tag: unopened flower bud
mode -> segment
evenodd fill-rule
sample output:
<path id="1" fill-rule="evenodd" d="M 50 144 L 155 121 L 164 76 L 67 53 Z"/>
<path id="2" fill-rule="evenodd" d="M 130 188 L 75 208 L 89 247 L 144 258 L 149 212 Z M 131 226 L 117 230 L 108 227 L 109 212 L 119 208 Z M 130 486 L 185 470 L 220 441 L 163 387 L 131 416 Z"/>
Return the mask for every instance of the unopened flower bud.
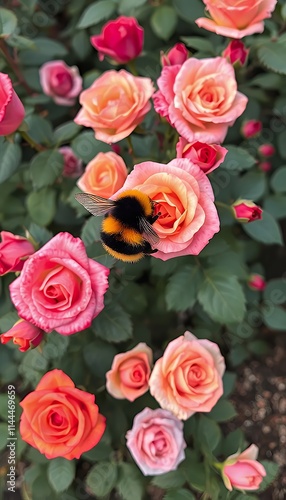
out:
<path id="1" fill-rule="evenodd" d="M 245 223 L 252 222 L 256 220 L 261 220 L 262 216 L 263 210 L 253 202 L 249 200 L 237 200 L 232 206 L 234 217 L 240 222 Z"/>
<path id="2" fill-rule="evenodd" d="M 262 291 L 264 290 L 266 286 L 266 282 L 263 276 L 254 273 L 250 275 L 248 281 L 248 286 L 253 290 L 258 291 Z"/>
<path id="3" fill-rule="evenodd" d="M 243 136 L 247 139 L 254 138 L 252 137 L 256 137 L 261 133 L 262 127 L 262 122 L 258 120 L 247 120 L 243 125 L 241 129 L 241 132 Z"/>

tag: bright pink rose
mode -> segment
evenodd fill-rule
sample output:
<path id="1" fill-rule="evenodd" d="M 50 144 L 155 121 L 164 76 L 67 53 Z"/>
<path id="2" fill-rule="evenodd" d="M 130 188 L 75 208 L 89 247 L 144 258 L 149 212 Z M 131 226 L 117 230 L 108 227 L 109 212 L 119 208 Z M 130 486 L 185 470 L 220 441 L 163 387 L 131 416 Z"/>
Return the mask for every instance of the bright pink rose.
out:
<path id="1" fill-rule="evenodd" d="M 164 68 L 164 66 L 182 65 L 188 58 L 188 51 L 186 47 L 183 43 L 176 43 L 175 46 L 170 49 L 167 53 L 161 52 L 161 64 Z"/>
<path id="2" fill-rule="evenodd" d="M 223 162 L 228 151 L 227 149 L 219 145 L 213 144 L 211 145 L 197 141 L 189 144 L 183 137 L 180 137 L 176 147 L 177 155 L 178 158 L 187 158 L 191 160 L 193 164 L 199 166 L 204 173 L 208 174 L 214 170 Z"/>
<path id="3" fill-rule="evenodd" d="M 152 108 L 149 100 L 154 92 L 154 88 L 150 78 L 136 77 L 124 70 L 117 71 L 111 70 L 104 73 L 94 81 L 90 88 L 82 92 L 80 96 L 80 102 L 82 108 L 77 115 L 74 120 L 78 124 L 93 128 L 96 139 L 109 143 L 117 142 L 127 137 L 143 120 L 148 111 Z"/>
<path id="4" fill-rule="evenodd" d="M 272 170 L 272 165 L 269 161 L 265 161 L 260 163 L 259 164 L 258 166 L 260 170 L 264 172 L 268 172 Z"/>
<path id="5" fill-rule="evenodd" d="M 24 265 L 25 260 L 31 255 L 35 252 L 34 246 L 26 238 L 6 231 L 3 231 L 0 233 L 2 241 L 0 244 L 0 277 L 10 272 L 16 272 L 21 271 Z"/>
<path id="6" fill-rule="evenodd" d="M 214 197 L 211 185 L 207 177 L 198 166 L 194 165 L 190 160 L 176 158 L 166 165 L 148 161 L 135 166 L 133 170 L 128 176 L 122 188 L 115 196 L 128 189 L 137 189 L 147 194 L 151 199 L 157 203 L 156 208 L 161 214 L 153 226 L 161 240 L 156 247 L 159 251 L 151 255 L 163 260 L 167 260 L 174 257 L 185 255 L 198 255 L 207 244 L 214 234 L 219 231 L 219 218 L 214 203 Z"/>
<path id="7" fill-rule="evenodd" d="M 124 161 L 120 156 L 113 152 L 101 153 L 100 151 L 87 165 L 84 173 L 77 182 L 78 187 L 83 191 L 88 193 L 97 195 L 105 198 L 109 198 L 122 187 L 126 179 L 128 172 Z"/>
<path id="8" fill-rule="evenodd" d="M 118 354 L 114 357 L 111 370 L 106 373 L 106 389 L 112 396 L 118 399 L 128 399 L 129 401 L 133 401 L 149 390 L 149 385 L 148 385 L 153 358 L 152 351 L 145 343 L 139 343 L 137 346 L 127 352 Z"/>
<path id="9" fill-rule="evenodd" d="M 159 89 L 153 96 L 155 109 L 161 116 L 166 117 L 172 126 L 189 142 L 200 141 L 206 143 L 219 143 L 223 141 L 227 133 L 228 127 L 232 126 L 237 118 L 244 112 L 248 100 L 246 96 L 237 91 L 237 84 L 233 66 L 222 57 L 203 59 L 197 59 L 193 57 L 185 61 L 182 65 L 166 66 L 162 69 L 161 75 L 157 81 Z"/>
<path id="10" fill-rule="evenodd" d="M 276 5 L 277 0 L 203 0 L 207 10 L 212 19 L 206 18 L 200 18 L 195 21 L 198 26 L 226 37 L 241 39 L 245 36 L 263 32 L 264 28 L 263 20 L 270 17 Z"/>
<path id="11" fill-rule="evenodd" d="M 257 137 L 261 132 L 263 126 L 261 121 L 252 119 L 254 120 L 249 120 L 242 125 L 241 131 L 242 135 L 247 139 L 254 138 L 252 137 Z"/>
<path id="12" fill-rule="evenodd" d="M 40 73 L 40 80 L 43 91 L 46 95 L 51 96 L 57 105 L 72 106 L 75 102 L 76 98 L 82 90 L 82 79 L 76 66 L 70 67 L 61 60 L 54 60 L 43 64 L 39 71 Z"/>
<path id="13" fill-rule="evenodd" d="M 99 59 L 102 61 L 106 55 L 120 64 L 124 64 L 137 57 L 142 51 L 144 39 L 144 30 L 138 23 L 134 17 L 129 17 L 121 16 L 114 20 L 109 21 L 103 26 L 101 34 L 92 36 L 90 40 L 94 48 L 98 50 L 99 54 Z"/>
<path id="14" fill-rule="evenodd" d="M 64 163 L 63 174 L 64 177 L 75 178 L 79 177 L 82 174 L 83 170 L 83 164 L 82 160 L 77 157 L 74 153 L 71 147 L 67 146 L 62 146 L 64 147 L 59 148 L 59 152 L 63 155 L 64 159 Z"/>
<path id="15" fill-rule="evenodd" d="M 223 393 L 222 377 L 225 370 L 225 363 L 220 351 L 218 345 L 208 340 L 197 339 L 193 334 L 187 331 L 184 335 L 177 338 L 169 343 L 163 355 L 155 364 L 149 381 L 150 391 L 152 395 L 159 403 L 161 407 L 174 413 L 179 419 L 186 420 L 196 412 L 210 412 L 217 402 Z"/>
<path id="16" fill-rule="evenodd" d="M 266 157 L 270 157 L 274 155 L 276 151 L 274 146 L 271 144 L 262 144 L 258 149 L 259 153 L 263 156 Z"/>
<path id="17" fill-rule="evenodd" d="M 240 222 L 244 223 L 248 223 L 257 220 L 261 220 L 262 216 L 263 210 L 253 202 L 249 200 L 237 200 L 232 206 L 234 217 Z"/>
<path id="18" fill-rule="evenodd" d="M 103 297 L 108 287 L 108 281 L 109 269 L 87 257 L 86 251 L 83 243 L 79 238 L 75 238 L 68 233 L 59 233 L 31 257 L 26 262 L 19 278 L 12 282 L 10 286 L 11 299 L 18 312 L 19 316 L 47 332 L 54 330 L 63 335 L 70 335 L 89 327 L 93 319 L 101 312 L 104 307 Z"/>
<path id="19" fill-rule="evenodd" d="M 246 491 L 259 489 L 261 482 L 266 475 L 266 471 L 263 465 L 256 460 L 258 455 L 258 448 L 256 445 L 252 445 L 241 453 L 237 453 L 230 456 L 224 463 L 222 471 L 222 477 L 226 488 L 230 491 L 234 489 Z"/>
<path id="20" fill-rule="evenodd" d="M 239 40 L 232 40 L 223 52 L 222 55 L 224 57 L 233 65 L 241 67 L 245 65 L 246 63 L 249 52 L 249 49 L 246 49 L 244 43 Z"/>
<path id="21" fill-rule="evenodd" d="M 179 463 L 185 459 L 185 455 L 184 450 L 186 446 L 183 435 L 183 427 L 182 423 L 168 411 L 160 409 L 154 409 L 146 408 L 135 416 L 132 429 L 127 432 L 127 446 L 138 466 L 144 475 L 159 475 L 177 469 Z"/>
<path id="22" fill-rule="evenodd" d="M 8 75 L 0 72 L 0 136 L 3 136 L 11 134 L 16 131 L 24 119 L 25 113 L 24 107 L 22 103 L 13 88 L 12 83 Z"/>
<path id="23" fill-rule="evenodd" d="M 19 351 L 24 352 L 30 349 L 38 346 L 42 340 L 44 335 L 42 330 L 28 322 L 20 318 L 13 326 L 9 331 L 0 335 L 1 343 L 5 344 L 11 340 L 13 340 L 13 343 L 19 346 Z"/>
<path id="24" fill-rule="evenodd" d="M 253 273 L 253 274 L 250 275 L 248 281 L 248 286 L 252 289 L 256 291 L 262 291 L 264 290 L 266 286 L 266 282 L 264 277 L 258 274 Z"/>

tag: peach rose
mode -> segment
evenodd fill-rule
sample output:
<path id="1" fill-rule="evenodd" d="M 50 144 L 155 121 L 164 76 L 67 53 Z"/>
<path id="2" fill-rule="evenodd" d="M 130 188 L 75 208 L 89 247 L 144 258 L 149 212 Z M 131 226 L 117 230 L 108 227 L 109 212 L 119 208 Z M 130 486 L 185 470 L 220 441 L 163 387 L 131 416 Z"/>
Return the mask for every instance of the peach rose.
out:
<path id="1" fill-rule="evenodd" d="M 71 67 L 65 64 L 65 62 L 61 60 L 54 60 L 43 64 L 39 71 L 41 85 L 44 93 L 47 95 L 52 97 L 55 103 L 65 106 L 72 106 L 75 102 L 76 98 L 82 90 L 82 79 L 76 66 Z"/>
<path id="2" fill-rule="evenodd" d="M 98 444 L 105 430 L 106 425 L 104 416 L 99 413 L 99 409 L 95 402 L 95 395 L 76 388 L 72 380 L 62 370 L 54 369 L 44 375 L 34 391 L 27 395 L 20 404 L 23 409 L 20 424 L 20 432 L 22 439 L 45 455 L 49 459 L 63 457 L 69 460 L 79 457 L 85 452 L 91 449 Z"/>
<path id="3" fill-rule="evenodd" d="M 174 257 L 185 255 L 198 255 L 213 236 L 219 229 L 219 218 L 214 203 L 214 198 L 211 185 L 207 177 L 198 166 L 194 165 L 189 159 L 180 159 L 176 158 L 166 165 L 148 161 L 135 166 L 133 170 L 128 176 L 123 187 L 114 197 L 116 198 L 119 193 L 128 189 L 137 189 L 147 194 L 151 199 L 157 203 L 156 208 L 162 214 L 153 226 L 159 237 L 158 251 L 152 255 L 163 260 L 167 260 Z"/>
<path id="4" fill-rule="evenodd" d="M 185 139 L 181 137 L 178 142 L 176 148 L 178 158 L 187 158 L 191 160 L 193 164 L 198 165 L 205 174 L 208 174 L 214 170 L 223 162 L 228 151 L 227 149 L 219 145 L 213 144 L 211 145 L 197 141 L 189 144 Z"/>
<path id="5" fill-rule="evenodd" d="M 109 198 L 117 191 L 121 188 L 125 181 L 128 173 L 127 168 L 122 158 L 114 152 L 109 152 L 105 153 L 99 152 L 87 165 L 84 173 L 77 182 L 78 187 L 83 191 L 89 193 L 101 196 L 105 198 Z"/>
<path id="6" fill-rule="evenodd" d="M 127 432 L 127 446 L 138 466 L 144 475 L 159 475 L 177 469 L 179 463 L 185 459 L 185 455 L 184 450 L 186 446 L 183 435 L 183 424 L 173 415 L 168 411 L 160 409 L 153 410 L 146 407 L 143 411 L 135 416 L 132 429 Z"/>
<path id="7" fill-rule="evenodd" d="M 151 367 L 153 358 L 152 351 L 145 343 L 139 343 L 136 347 L 124 353 L 117 354 L 114 358 L 112 365 L 111 370 L 106 373 L 106 389 L 112 396 L 118 399 L 128 399 L 129 401 L 133 401 L 148 391 L 148 383 L 151 371 Z"/>
<path id="8" fill-rule="evenodd" d="M 258 451 L 258 447 L 253 444 L 243 452 L 234 454 L 227 458 L 223 465 L 222 473 L 222 477 L 226 488 L 231 491 L 234 488 L 240 490 L 257 490 L 266 474 L 264 466 L 257 461 Z"/>
<path id="9" fill-rule="evenodd" d="M 161 407 L 174 413 L 179 419 L 186 420 L 196 412 L 209 412 L 215 405 L 223 393 L 222 377 L 225 370 L 225 363 L 219 349 L 218 345 L 208 340 L 197 339 L 193 334 L 187 331 L 184 335 L 177 338 L 169 343 L 162 357 L 156 362 L 149 381 L 150 392 L 159 403 Z"/>
<path id="10" fill-rule="evenodd" d="M 244 112 L 248 100 L 246 96 L 237 91 L 237 84 L 233 66 L 223 57 L 199 59 L 193 57 L 185 61 L 182 65 L 166 66 L 162 69 L 161 75 L 157 81 L 159 89 L 153 96 L 155 109 L 161 116 L 166 117 L 172 126 L 189 142 L 200 141 L 206 143 L 219 143 L 223 141 L 227 133 L 228 127 L 232 126 L 237 118 Z"/>
<path id="11" fill-rule="evenodd" d="M 270 17 L 276 5 L 277 0 L 203 0 L 207 10 L 212 18 L 200 18 L 196 20 L 196 24 L 200 27 L 224 36 L 239 39 L 245 36 L 263 32 L 264 28 L 263 20 Z"/>
<path id="12" fill-rule="evenodd" d="M 93 128 L 97 139 L 107 143 L 112 143 L 120 141 L 129 135 L 144 118 L 147 113 L 151 108 L 151 104 L 149 100 L 154 92 L 154 88 L 150 78 L 136 77 L 124 70 L 117 71 L 111 70 L 105 72 L 98 78 L 94 82 L 91 87 L 81 93 L 80 98 L 81 109 L 74 120 L 78 124 Z"/>

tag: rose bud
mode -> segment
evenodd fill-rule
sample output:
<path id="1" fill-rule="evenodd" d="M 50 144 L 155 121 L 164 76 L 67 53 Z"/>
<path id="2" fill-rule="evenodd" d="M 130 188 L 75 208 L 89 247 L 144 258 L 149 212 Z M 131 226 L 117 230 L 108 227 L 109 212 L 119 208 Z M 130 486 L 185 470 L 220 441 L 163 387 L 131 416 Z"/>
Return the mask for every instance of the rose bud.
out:
<path id="1" fill-rule="evenodd" d="M 43 64 L 39 71 L 40 75 L 40 82 L 44 93 L 53 98 L 54 102 L 60 105 L 67 106 L 72 106 L 75 102 L 76 98 L 82 90 L 82 79 L 76 66 L 71 67 L 65 64 L 65 62 L 61 60 L 54 60 Z"/>
<path id="2" fill-rule="evenodd" d="M 119 64 L 124 64 L 137 57 L 142 51 L 144 39 L 144 29 L 139 25 L 134 17 L 119 16 L 116 20 L 112 20 L 108 22 L 103 26 L 102 31 L 99 35 L 95 35 L 90 38 L 91 43 L 95 49 L 99 51 L 99 60 L 103 60 L 105 56 L 107 56 Z"/>
<path id="3" fill-rule="evenodd" d="M 13 326 L 9 331 L 0 335 L 1 343 L 5 344 L 11 340 L 13 340 L 13 343 L 19 346 L 19 351 L 24 352 L 30 349 L 37 347 L 43 339 L 43 332 L 41 329 L 22 319 L 19 319 Z"/>
<path id="4" fill-rule="evenodd" d="M 34 246 L 26 238 L 6 231 L 3 231 L 0 233 L 2 241 L 0 244 L 0 277 L 10 272 L 14 272 L 21 271 L 24 265 L 24 261 L 31 255 L 35 252 Z"/>
<path id="5" fill-rule="evenodd" d="M 248 282 L 248 286 L 253 290 L 258 291 L 262 291 L 264 290 L 266 286 L 266 282 L 263 276 L 262 276 L 258 274 L 251 274 L 249 277 Z"/>
<path id="6" fill-rule="evenodd" d="M 228 151 L 227 149 L 219 145 L 213 144 L 212 145 L 200 142 L 199 141 L 191 143 L 188 143 L 187 140 L 181 137 L 178 142 L 176 147 L 177 153 L 177 158 L 187 158 L 191 160 L 193 164 L 198 165 L 205 174 L 208 174 L 219 166 L 223 162 Z"/>
<path id="7" fill-rule="evenodd" d="M 275 147 L 271 144 L 263 144 L 258 148 L 258 152 L 263 156 L 266 157 L 270 157 L 274 155 L 276 150 L 275 151 Z"/>
<path id="8" fill-rule="evenodd" d="M 262 216 L 263 210 L 253 202 L 248 200 L 237 200 L 232 206 L 234 217 L 240 222 L 244 222 L 246 223 L 251 222 L 257 220 L 261 220 Z"/>
<path id="9" fill-rule="evenodd" d="M 266 161 L 259 163 L 259 169 L 264 172 L 266 172 L 271 171 L 272 167 L 272 164 L 270 162 Z"/>
<path id="10" fill-rule="evenodd" d="M 241 453 L 237 453 L 229 456 L 223 465 L 222 472 L 222 477 L 226 488 L 230 491 L 234 489 L 241 490 L 257 490 L 266 474 L 265 468 L 256 459 L 258 455 L 258 448 L 256 445 L 252 445 Z"/>
<path id="11" fill-rule="evenodd" d="M 79 177 L 82 174 L 83 170 L 83 164 L 82 160 L 77 157 L 74 153 L 71 147 L 67 146 L 62 146 L 64 147 L 59 148 L 59 152 L 63 155 L 64 159 L 64 163 L 63 174 L 64 177 L 75 178 Z"/>
<path id="12" fill-rule="evenodd" d="M 13 88 L 12 83 L 8 75 L 0 72 L 0 136 L 5 136 L 11 134 L 16 131 L 24 119 L 25 113 L 24 107 L 21 101 L 17 95 Z"/>
<path id="13" fill-rule="evenodd" d="M 166 53 L 165 54 L 162 50 L 161 53 L 161 63 L 162 67 L 166 66 L 181 65 L 188 59 L 188 51 L 186 47 L 183 43 L 178 43 Z"/>
<path id="14" fill-rule="evenodd" d="M 243 42 L 239 40 L 232 40 L 228 45 L 224 51 L 223 50 L 222 56 L 226 58 L 231 64 L 235 66 L 240 67 L 244 66 L 246 63 L 249 52 L 248 48 L 247 50 Z"/>
<path id="15" fill-rule="evenodd" d="M 241 131 L 242 135 L 247 139 L 254 138 L 252 137 L 256 137 L 261 133 L 262 127 L 262 122 L 258 120 L 250 120 L 246 122 L 242 125 Z"/>

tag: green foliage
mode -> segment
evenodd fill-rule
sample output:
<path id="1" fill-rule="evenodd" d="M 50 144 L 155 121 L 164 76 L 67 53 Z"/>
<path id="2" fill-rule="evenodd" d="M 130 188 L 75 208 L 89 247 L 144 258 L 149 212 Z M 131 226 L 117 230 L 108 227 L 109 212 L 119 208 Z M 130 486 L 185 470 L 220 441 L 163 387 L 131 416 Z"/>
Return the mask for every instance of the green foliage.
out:
<path id="1" fill-rule="evenodd" d="M 259 46 L 258 51 L 258 56 L 262 64 L 272 71 L 285 75 L 286 73 L 284 61 L 284 57 L 286 45 L 286 38 L 285 34 L 276 40 L 266 41 Z"/>
<path id="2" fill-rule="evenodd" d="M 53 185 L 53 184 L 59 176 L 63 168 L 64 160 L 63 162 L 63 157 L 59 152 L 51 150 L 42 152 L 34 156 L 30 166 L 30 170 L 32 182 L 35 189 L 40 189 L 47 186 Z"/>
<path id="3" fill-rule="evenodd" d="M 119 474 L 117 483 L 116 488 L 120 496 L 124 500 L 134 500 L 134 498 L 141 500 L 144 495 L 144 484 L 142 476 L 138 469 L 135 465 L 122 462 L 119 465 Z"/>
<path id="4" fill-rule="evenodd" d="M 2 183 L 11 177 L 15 173 L 18 168 L 20 164 L 21 158 L 21 149 L 18 144 L 11 143 L 4 140 L 1 136 L 0 141 L 0 154 L 1 158 L 0 171 L 0 183 Z"/>
<path id="5" fill-rule="evenodd" d="M 112 305 L 107 305 L 99 316 L 93 321 L 92 328 L 96 336 L 100 338 L 109 342 L 119 343 L 127 340 L 132 337 L 132 323 L 129 316 L 119 304 L 113 303 Z"/>
<path id="6" fill-rule="evenodd" d="M 116 5 L 114 1 L 110 0 L 99 0 L 99 1 L 88 6 L 83 13 L 79 21 L 77 26 L 80 30 L 99 23 L 109 18 L 113 13 L 115 9 Z"/>
<path id="7" fill-rule="evenodd" d="M 59 457 L 59 458 L 54 459 L 49 463 L 47 471 L 49 481 L 53 489 L 57 493 L 61 493 L 66 490 L 67 490 L 70 485 L 74 479 L 75 473 L 75 462 L 68 460 Z"/>
<path id="8" fill-rule="evenodd" d="M 265 244 L 276 244 L 283 245 L 282 233 L 280 227 L 273 217 L 273 216 L 268 213 L 264 210 L 262 220 L 252 222 L 251 224 L 247 224 L 243 225 L 244 231 L 252 238 L 257 241 L 262 242 Z"/>
<path id="9" fill-rule="evenodd" d="M 99 497 L 103 497 L 109 493 L 117 485 L 118 477 L 118 470 L 116 464 L 108 462 L 101 462 L 91 468 L 86 478 L 86 486 L 91 494 Z"/>
<path id="10" fill-rule="evenodd" d="M 169 39 L 173 34 L 176 28 L 177 22 L 177 18 L 176 11 L 170 6 L 165 5 L 157 8 L 154 12 L 151 18 L 150 23 L 152 28 L 157 36 L 165 41 Z"/>
<path id="11" fill-rule="evenodd" d="M 196 266 L 186 266 L 186 267 L 173 274 L 168 283 L 166 290 L 166 301 L 168 310 L 183 311 L 193 306 L 197 299 L 197 294 L 203 279 L 200 269 Z"/>

